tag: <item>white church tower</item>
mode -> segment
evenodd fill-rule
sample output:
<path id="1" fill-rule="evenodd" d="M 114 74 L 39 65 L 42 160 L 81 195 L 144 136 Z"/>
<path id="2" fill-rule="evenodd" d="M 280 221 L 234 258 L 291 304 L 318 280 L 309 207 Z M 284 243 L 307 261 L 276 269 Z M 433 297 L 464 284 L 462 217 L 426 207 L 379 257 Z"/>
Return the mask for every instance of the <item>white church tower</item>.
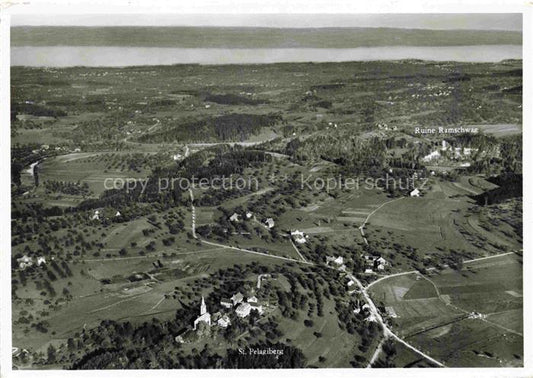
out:
<path id="1" fill-rule="evenodd" d="M 202 299 L 200 311 L 200 316 L 206 313 L 207 311 L 207 310 L 204 298 L 202 295 Z"/>
<path id="2" fill-rule="evenodd" d="M 207 312 L 207 309 L 203 295 L 200 310 L 200 315 L 194 322 L 194 328 L 192 329 L 196 330 L 197 329 L 197 325 L 202 322 L 208 325 L 209 326 L 211 326 L 211 317 L 210 313 Z"/>

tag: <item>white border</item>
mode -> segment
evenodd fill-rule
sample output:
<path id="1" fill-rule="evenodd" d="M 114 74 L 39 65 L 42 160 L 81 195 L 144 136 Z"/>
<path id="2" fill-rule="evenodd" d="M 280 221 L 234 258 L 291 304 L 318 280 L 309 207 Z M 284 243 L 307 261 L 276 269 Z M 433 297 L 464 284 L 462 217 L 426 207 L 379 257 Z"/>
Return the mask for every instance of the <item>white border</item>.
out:
<path id="1" fill-rule="evenodd" d="M 169 0 L 154 1 L 146 0 L 110 0 L 76 1 L 70 0 L 40 1 L 11 0 L 0 0 L 3 11 L 0 24 L 0 93 L 1 97 L 0 116 L 1 133 L 0 142 L 2 187 L 4 191 L 0 205 L 1 213 L 0 253 L 1 257 L 0 273 L 1 287 L 0 347 L 1 353 L 0 364 L 1 376 L 16 377 L 28 377 L 38 375 L 42 377 L 61 377 L 69 375 L 108 377 L 143 377 L 147 374 L 158 377 L 179 376 L 190 377 L 221 376 L 229 374 L 236 377 L 267 377 L 273 374 L 285 377 L 301 374 L 312 377 L 370 377 L 376 376 L 425 377 L 429 375 L 437 377 L 453 375 L 459 377 L 533 377 L 533 345 L 531 340 L 533 323 L 526 315 L 533 313 L 531 289 L 533 268 L 531 259 L 528 255 L 531 238 L 528 233 L 528 225 L 533 225 L 531 193 L 533 186 L 530 163 L 533 156 L 533 151 L 524 148 L 524 295 L 524 351 L 525 367 L 512 369 L 504 368 L 490 369 L 459 368 L 447 369 L 358 369 L 252 370 L 234 370 L 230 371 L 198 370 L 75 371 L 11 371 L 11 325 L 10 242 L 10 162 L 9 102 L 9 15 L 36 14 L 50 15 L 59 14 L 118 14 L 122 13 L 145 14 L 260 14 L 265 13 L 276 14 L 402 13 L 523 13 L 523 65 L 524 105 L 523 134 L 526 147 L 532 140 L 532 112 L 533 96 L 531 83 L 533 79 L 532 68 L 533 5 L 516 0 L 498 0 L 414 1 L 376 0 L 360 2 L 348 0 L 294 0 L 290 2 L 282 0 L 229 0 L 225 1 L 209 0 L 184 0 L 177 2 Z"/>

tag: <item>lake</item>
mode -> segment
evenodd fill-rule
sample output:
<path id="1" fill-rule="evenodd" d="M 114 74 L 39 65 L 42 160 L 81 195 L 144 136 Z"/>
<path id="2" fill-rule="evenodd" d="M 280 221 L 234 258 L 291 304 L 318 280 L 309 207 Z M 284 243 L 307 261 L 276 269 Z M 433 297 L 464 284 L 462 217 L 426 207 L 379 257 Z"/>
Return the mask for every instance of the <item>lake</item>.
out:
<path id="1" fill-rule="evenodd" d="M 119 67 L 124 66 L 188 64 L 194 63 L 211 65 L 216 64 L 259 64 L 289 62 L 335 62 L 414 59 L 437 61 L 484 62 L 496 62 L 507 59 L 522 59 L 522 45 L 475 45 L 473 46 L 440 46 L 436 47 L 420 46 L 399 46 L 340 48 L 277 48 L 259 49 L 187 48 L 84 46 L 19 46 L 11 48 L 11 66 L 57 67 L 88 66 L 94 67 L 101 66 Z"/>

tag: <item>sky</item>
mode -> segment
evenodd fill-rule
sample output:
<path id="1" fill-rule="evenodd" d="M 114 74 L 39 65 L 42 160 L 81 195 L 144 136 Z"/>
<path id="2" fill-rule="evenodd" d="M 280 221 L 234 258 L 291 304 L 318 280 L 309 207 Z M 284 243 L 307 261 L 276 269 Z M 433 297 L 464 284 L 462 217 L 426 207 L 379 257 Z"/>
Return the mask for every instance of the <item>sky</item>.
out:
<path id="1" fill-rule="evenodd" d="M 205 14 L 172 14 L 104 14 L 64 15 L 36 15 L 26 14 L 12 15 L 11 26 L 31 25 L 64 26 L 211 26 L 273 27 L 280 28 L 331 27 L 384 27 L 447 30 L 452 29 L 487 30 L 499 30 L 522 31 L 522 15 L 518 13 L 496 14 L 492 13 L 482 14 L 478 13 L 462 14 L 239 14 Z"/>

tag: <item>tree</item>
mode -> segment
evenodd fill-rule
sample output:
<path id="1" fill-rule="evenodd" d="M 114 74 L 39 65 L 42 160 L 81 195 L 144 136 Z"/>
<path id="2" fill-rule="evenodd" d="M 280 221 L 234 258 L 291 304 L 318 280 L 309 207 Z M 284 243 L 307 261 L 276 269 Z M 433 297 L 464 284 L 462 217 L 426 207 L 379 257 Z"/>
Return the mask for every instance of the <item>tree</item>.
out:
<path id="1" fill-rule="evenodd" d="M 68 338 L 67 342 L 67 346 L 69 351 L 73 351 L 75 348 L 75 344 L 73 339 L 72 338 Z"/>
<path id="2" fill-rule="evenodd" d="M 47 350 L 47 360 L 49 364 L 52 364 L 56 362 L 56 351 L 55 347 L 51 344 L 50 344 Z"/>

